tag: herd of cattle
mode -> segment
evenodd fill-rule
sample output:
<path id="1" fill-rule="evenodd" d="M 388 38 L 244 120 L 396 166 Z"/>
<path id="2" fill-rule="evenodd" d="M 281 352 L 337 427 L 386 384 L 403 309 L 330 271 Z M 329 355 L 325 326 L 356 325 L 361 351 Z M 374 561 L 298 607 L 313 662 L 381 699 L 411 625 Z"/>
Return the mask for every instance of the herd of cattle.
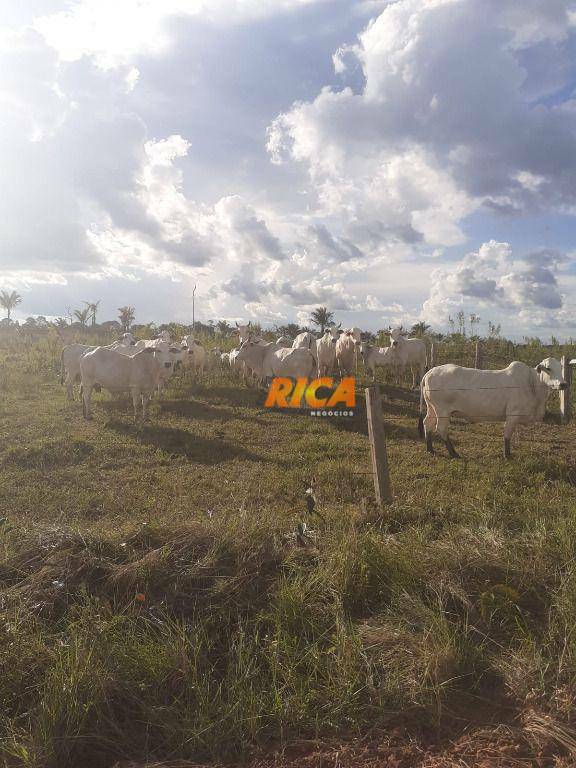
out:
<path id="1" fill-rule="evenodd" d="M 120 340 L 105 346 L 70 344 L 63 348 L 61 358 L 61 383 L 66 384 L 68 399 L 73 399 L 73 384 L 79 378 L 84 417 L 91 419 L 91 394 L 102 387 L 113 393 L 131 392 L 136 419 L 141 407 L 142 417 L 146 418 L 148 401 L 154 392 L 159 393 L 177 368 L 190 369 L 200 376 L 208 369 L 218 366 L 228 367 L 250 382 L 261 384 L 276 376 L 293 378 L 323 376 L 336 372 L 341 376 L 351 376 L 357 368 L 359 354 L 366 369 L 375 380 L 376 367 L 388 367 L 400 373 L 410 370 L 414 387 L 420 386 L 420 408 L 419 429 L 429 452 L 433 452 L 432 436 L 435 432 L 444 442 L 450 456 L 458 456 L 448 434 L 450 419 L 455 416 L 471 421 L 504 422 L 504 456 L 510 457 L 510 440 L 516 426 L 543 420 L 549 391 L 567 389 L 560 362 L 554 358 L 546 358 L 534 369 L 521 362 L 513 362 L 503 370 L 481 370 L 450 364 L 441 365 L 428 370 L 426 345 L 423 340 L 407 338 L 402 328 L 390 329 L 390 347 L 379 348 L 365 341 L 359 328 L 342 329 L 332 324 L 318 339 L 311 332 L 302 332 L 294 339 L 283 336 L 272 342 L 265 341 L 250 326 L 237 324 L 238 346 L 228 353 L 215 348 L 208 351 L 192 336 L 186 336 L 176 345 L 165 331 L 157 339 L 136 341 L 130 333 L 125 333 Z"/>

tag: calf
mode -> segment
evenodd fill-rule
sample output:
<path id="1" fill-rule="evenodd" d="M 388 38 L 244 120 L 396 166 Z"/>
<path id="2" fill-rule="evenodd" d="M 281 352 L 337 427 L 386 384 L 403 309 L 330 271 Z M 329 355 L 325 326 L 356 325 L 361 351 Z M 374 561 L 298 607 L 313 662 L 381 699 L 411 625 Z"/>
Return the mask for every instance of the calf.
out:
<path id="1" fill-rule="evenodd" d="M 187 360 L 185 354 L 185 360 L 184 364 L 185 368 L 191 368 L 195 374 L 201 376 L 204 372 L 205 359 L 206 355 L 204 347 L 196 340 L 195 340 L 191 334 L 182 339 L 182 345 L 187 351 Z"/>
<path id="2" fill-rule="evenodd" d="M 390 330 L 391 345 L 394 355 L 395 365 L 401 372 L 409 368 L 412 374 L 412 386 L 415 387 L 419 384 L 426 370 L 427 362 L 426 343 L 421 339 L 407 339 L 403 330 L 398 328 Z"/>
<path id="3" fill-rule="evenodd" d="M 376 371 L 376 367 L 394 367 L 395 361 L 391 347 L 378 348 L 366 342 L 361 342 L 360 347 L 360 351 L 363 362 L 366 368 L 372 375 L 373 382 L 375 379 Z"/>

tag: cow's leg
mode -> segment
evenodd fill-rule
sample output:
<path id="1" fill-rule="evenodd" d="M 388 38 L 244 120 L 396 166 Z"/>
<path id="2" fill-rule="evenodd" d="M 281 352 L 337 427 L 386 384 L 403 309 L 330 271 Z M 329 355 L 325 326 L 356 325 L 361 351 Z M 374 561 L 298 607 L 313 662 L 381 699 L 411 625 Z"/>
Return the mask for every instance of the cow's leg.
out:
<path id="1" fill-rule="evenodd" d="M 74 400 L 73 382 L 72 381 L 69 374 L 67 374 L 67 377 L 65 383 L 66 384 L 67 400 L 72 401 Z"/>
<path id="2" fill-rule="evenodd" d="M 147 412 L 149 400 L 149 395 L 146 391 L 141 394 L 142 410 L 142 414 L 143 420 L 144 422 L 147 418 L 148 412 Z"/>
<path id="3" fill-rule="evenodd" d="M 82 384 L 81 390 L 81 394 L 83 407 L 83 413 L 85 420 L 92 420 L 91 403 L 91 397 L 93 386 L 89 385 Z"/>
<path id="4" fill-rule="evenodd" d="M 504 432 L 504 458 L 507 459 L 511 458 L 511 438 L 518 421 L 512 417 L 508 417 L 505 423 Z"/>
<path id="5" fill-rule="evenodd" d="M 138 414 L 140 402 L 141 402 L 140 393 L 137 389 L 133 388 L 131 391 L 133 410 L 134 421 L 138 421 Z"/>
<path id="6" fill-rule="evenodd" d="M 439 435 L 443 440 L 446 446 L 448 453 L 451 458 L 460 458 L 459 454 L 456 451 L 448 433 L 450 421 L 450 415 L 445 416 L 438 416 L 437 422 L 437 431 Z"/>
<path id="7" fill-rule="evenodd" d="M 424 433 L 426 444 L 426 451 L 432 454 L 434 453 L 434 449 L 432 441 L 432 437 L 434 426 L 436 420 L 434 414 L 430 412 L 429 408 L 423 421 Z"/>

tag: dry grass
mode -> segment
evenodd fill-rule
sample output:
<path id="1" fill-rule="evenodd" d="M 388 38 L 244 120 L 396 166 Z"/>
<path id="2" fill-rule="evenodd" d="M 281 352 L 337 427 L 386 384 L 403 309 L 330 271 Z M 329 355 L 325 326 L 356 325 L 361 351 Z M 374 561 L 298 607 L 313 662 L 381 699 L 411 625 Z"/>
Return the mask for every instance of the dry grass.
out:
<path id="1" fill-rule="evenodd" d="M 67 403 L 57 381 L 58 346 L 45 341 L 28 350 L 0 349 L 0 473 L 0 751 L 4 766 L 106 768 L 115 764 L 248 759 L 274 748 L 301 743 L 325 745 L 293 765 L 459 765 L 547 765 L 573 752 L 576 687 L 575 426 L 560 427 L 555 419 L 520 432 L 513 461 L 500 461 L 500 429 L 484 425 L 455 427 L 463 461 L 427 456 L 418 438 L 413 394 L 390 384 L 383 387 L 394 502 L 382 515 L 373 507 L 363 410 L 346 423 L 265 411 L 262 394 L 217 373 L 200 383 L 175 380 L 145 427 L 133 425 L 128 403 L 103 396 L 96 402 L 94 423 L 84 423 L 78 403 Z M 385 752 L 361 751 L 357 740 L 379 728 L 400 728 L 400 738 Z M 322 519 L 305 517 L 304 490 L 312 478 Z M 292 534 L 302 518 L 316 533 L 303 548 Z M 281 755 L 261 765 L 283 765 Z"/>

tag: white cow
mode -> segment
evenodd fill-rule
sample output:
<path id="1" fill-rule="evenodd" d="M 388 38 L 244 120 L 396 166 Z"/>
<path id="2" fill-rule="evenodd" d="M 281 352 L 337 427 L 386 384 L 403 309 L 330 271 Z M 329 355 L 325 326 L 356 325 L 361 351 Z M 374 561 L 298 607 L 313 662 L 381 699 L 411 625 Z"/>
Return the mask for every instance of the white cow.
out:
<path id="1" fill-rule="evenodd" d="M 206 355 L 204 347 L 191 335 L 187 335 L 182 340 L 181 346 L 186 350 L 184 357 L 185 362 L 184 363 L 185 368 L 191 368 L 196 375 L 203 375 Z"/>
<path id="2" fill-rule="evenodd" d="M 361 342 L 359 346 L 363 362 L 366 368 L 372 375 L 373 382 L 375 379 L 376 371 L 376 367 L 394 367 L 395 363 L 393 352 L 391 347 L 380 348 L 366 342 Z"/>
<path id="3" fill-rule="evenodd" d="M 310 332 L 306 331 L 297 335 L 294 340 L 292 344 L 292 349 L 305 348 L 310 349 L 315 355 L 315 347 L 316 337 Z"/>
<path id="4" fill-rule="evenodd" d="M 152 340 L 139 340 L 134 346 L 128 347 L 119 347 L 114 350 L 125 356 L 133 357 L 140 352 L 147 349 L 156 350 L 163 355 L 165 359 L 173 362 L 171 367 L 165 366 L 160 374 L 157 389 L 158 396 L 160 397 L 168 379 L 173 375 L 178 363 L 182 363 L 185 358 L 182 349 L 172 345 L 168 342 L 160 339 L 154 339 Z"/>
<path id="5" fill-rule="evenodd" d="M 349 376 L 353 374 L 355 366 L 358 345 L 361 341 L 360 336 L 356 342 L 355 332 L 360 333 L 359 329 L 353 328 L 345 331 L 340 335 L 336 342 L 335 353 L 338 365 L 340 376 Z"/>
<path id="6" fill-rule="evenodd" d="M 330 326 L 325 332 L 323 336 L 316 341 L 316 357 L 318 373 L 320 377 L 330 374 L 334 368 L 336 363 L 336 346 L 339 336 L 339 329 L 335 326 Z"/>
<path id="7" fill-rule="evenodd" d="M 351 328 L 347 329 L 343 332 L 352 337 L 354 341 L 358 344 L 360 344 L 362 340 L 362 330 L 356 326 Z"/>
<path id="8" fill-rule="evenodd" d="M 147 406 L 150 395 L 159 386 L 161 379 L 174 365 L 168 353 L 161 349 L 149 347 L 139 350 L 133 355 L 122 354 L 116 350 L 99 347 L 84 354 L 80 360 L 81 378 L 81 392 L 83 403 L 83 411 L 85 419 L 91 419 L 91 393 L 98 384 L 112 393 L 129 391 L 132 395 L 135 419 L 137 418 L 139 401 L 142 405 L 142 416 L 146 417 Z"/>
<path id="9" fill-rule="evenodd" d="M 74 400 L 74 383 L 80 376 L 80 360 L 82 355 L 99 347 L 92 345 L 86 345 L 74 343 L 63 347 L 61 354 L 61 376 L 60 381 L 61 385 L 66 385 L 67 399 Z M 131 333 L 124 333 L 119 340 L 106 346 L 110 349 L 128 349 L 132 348 L 136 345 L 136 341 Z"/>
<path id="10" fill-rule="evenodd" d="M 544 420 L 547 396 L 551 390 L 563 390 L 568 386 L 563 377 L 561 363 L 553 358 L 546 358 L 534 369 L 521 362 L 512 362 L 507 368 L 500 370 L 480 370 L 449 364 L 437 366 L 426 373 L 421 382 L 421 397 L 419 427 L 420 434 L 426 439 L 427 450 L 433 454 L 432 432 L 436 431 L 443 440 L 451 457 L 458 457 L 448 433 L 451 416 L 463 418 L 471 422 L 505 422 L 504 433 L 504 457 L 510 458 L 510 440 L 517 424 L 529 424 Z M 427 406 L 426 417 L 422 418 L 423 400 Z"/>
<path id="11" fill-rule="evenodd" d="M 412 374 L 412 386 L 416 387 L 419 383 L 426 370 L 427 362 L 426 343 L 421 339 L 407 339 L 405 332 L 401 329 L 390 329 L 391 347 L 394 354 L 395 366 L 402 372 L 409 368 Z"/>
<path id="12" fill-rule="evenodd" d="M 250 335 L 255 333 L 254 329 L 252 329 L 250 322 L 245 325 L 239 325 L 236 321 L 236 331 L 239 335 L 240 345 L 249 339 Z"/>
<path id="13" fill-rule="evenodd" d="M 220 367 L 221 363 L 221 356 L 222 352 L 220 348 L 214 347 L 207 352 L 206 359 L 206 367 L 208 371 L 212 371 L 215 369 Z"/>
<path id="14" fill-rule="evenodd" d="M 278 348 L 274 342 L 264 346 L 249 340 L 242 344 L 237 355 L 237 361 L 246 363 L 260 381 L 275 376 L 300 377 L 310 377 L 315 369 L 315 360 L 310 349 L 302 348 L 298 349 Z"/>

